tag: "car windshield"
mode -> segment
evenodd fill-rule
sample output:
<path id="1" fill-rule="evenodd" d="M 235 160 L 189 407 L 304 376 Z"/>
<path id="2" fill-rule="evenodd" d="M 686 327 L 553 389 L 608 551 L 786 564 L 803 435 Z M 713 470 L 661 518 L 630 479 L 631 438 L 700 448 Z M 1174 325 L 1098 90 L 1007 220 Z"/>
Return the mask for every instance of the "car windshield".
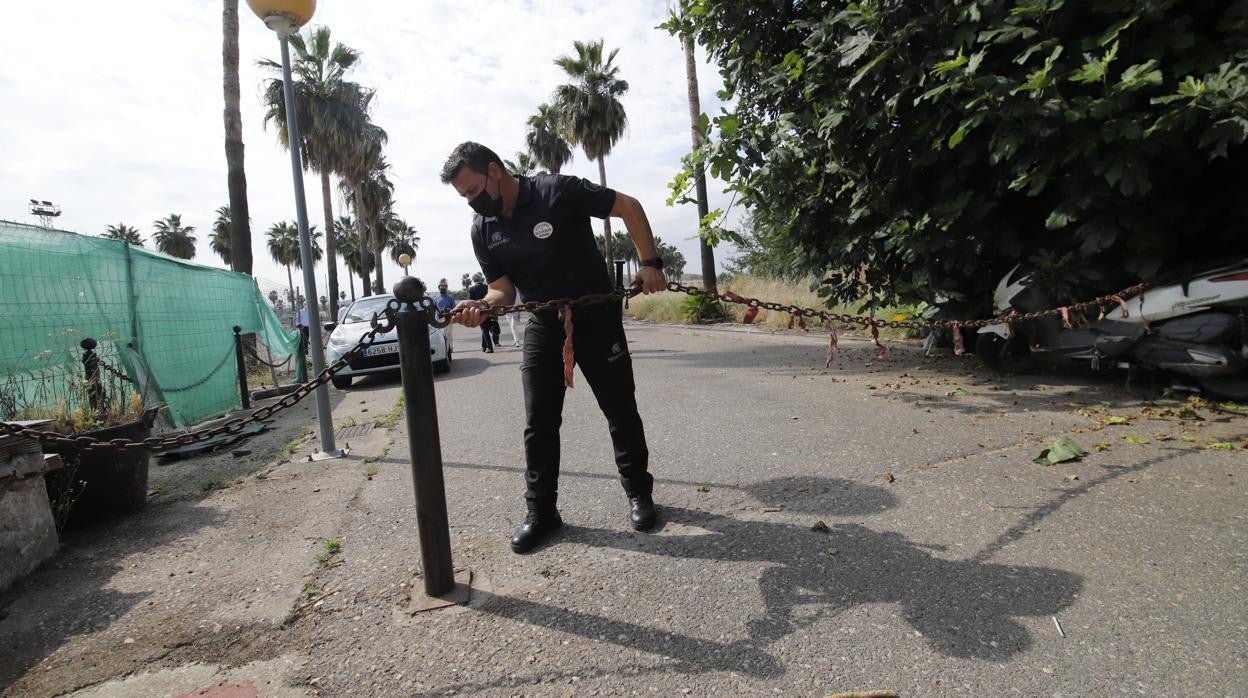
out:
<path id="1" fill-rule="evenodd" d="M 352 304 L 343 319 L 343 323 L 347 324 L 371 321 L 375 313 L 384 309 L 387 304 L 391 299 L 387 297 L 364 299 Z"/>

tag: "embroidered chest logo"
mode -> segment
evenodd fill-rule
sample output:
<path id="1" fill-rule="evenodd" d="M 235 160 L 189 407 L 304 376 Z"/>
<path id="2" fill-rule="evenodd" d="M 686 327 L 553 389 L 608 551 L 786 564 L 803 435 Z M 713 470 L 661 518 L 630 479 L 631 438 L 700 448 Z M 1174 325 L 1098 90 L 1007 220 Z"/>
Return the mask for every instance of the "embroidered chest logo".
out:
<path id="1" fill-rule="evenodd" d="M 533 229 L 533 235 L 538 239 L 548 239 L 553 233 L 553 226 L 551 223 L 543 221 L 535 225 Z"/>
<path id="2" fill-rule="evenodd" d="M 488 244 L 488 249 L 493 249 L 498 246 L 508 243 L 509 241 L 508 237 L 501 231 L 495 230 L 492 235 Z"/>
<path id="3" fill-rule="evenodd" d="M 612 344 L 611 349 L 611 354 L 607 359 L 610 364 L 628 355 L 624 350 L 623 346 L 617 342 Z"/>

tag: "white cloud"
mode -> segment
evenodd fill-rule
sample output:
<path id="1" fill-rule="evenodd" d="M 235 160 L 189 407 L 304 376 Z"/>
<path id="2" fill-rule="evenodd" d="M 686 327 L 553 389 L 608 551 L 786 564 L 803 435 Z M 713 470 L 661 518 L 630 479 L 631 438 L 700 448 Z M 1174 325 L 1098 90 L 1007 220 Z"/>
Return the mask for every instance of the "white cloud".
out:
<path id="1" fill-rule="evenodd" d="M 656 233 L 683 250 L 691 272 L 699 271 L 693 207 L 666 208 L 667 184 L 690 145 L 684 63 L 679 41 L 655 27 L 666 18 L 666 2 L 618 3 L 500 0 L 476 3 L 321 0 L 313 24 L 329 25 L 334 39 L 362 51 L 363 59 L 353 78 L 378 90 L 374 119 L 391 134 L 386 154 L 393 167 L 398 211 L 423 238 L 413 273 L 431 280 L 477 270 L 467 234 L 471 211 L 437 177 L 445 156 L 461 140 L 481 140 L 508 159 L 523 146 L 524 121 L 564 78 L 553 58 L 573 51 L 572 41 L 604 38 L 631 89 L 624 99 L 630 130 L 606 161 L 608 184 L 643 201 Z M 197 262 L 223 266 L 208 250 L 207 236 L 217 207 L 228 203 L 223 140 L 221 70 L 221 2 L 138 0 L 116 3 L 69 0 L 61 3 L 17 3 L 6 6 L 0 36 L 0 102 L 6 106 L 5 128 L 0 131 L 0 218 L 27 220 L 26 199 L 49 199 L 65 209 L 58 226 L 86 234 L 99 234 L 110 222 L 134 224 L 150 239 L 152 221 L 175 211 L 200 231 Z M 256 276 L 284 288 L 286 272 L 267 257 L 263 233 L 275 221 L 295 218 L 288 155 L 263 128 L 259 86 L 268 76 L 254 61 L 278 56 L 278 41 L 240 2 L 242 111 Z M 721 83 L 714 68 L 701 61 L 699 75 L 703 111 L 716 114 Z M 323 228 L 319 180 L 306 176 L 310 222 Z M 565 172 L 598 180 L 597 166 L 579 153 Z M 712 208 L 725 206 L 728 198 L 713 185 Z M 401 272 L 389 262 L 385 276 L 391 283 Z M 324 293 L 324 265 L 317 272 L 319 293 Z M 342 199 L 334 193 L 335 216 L 342 210 Z"/>

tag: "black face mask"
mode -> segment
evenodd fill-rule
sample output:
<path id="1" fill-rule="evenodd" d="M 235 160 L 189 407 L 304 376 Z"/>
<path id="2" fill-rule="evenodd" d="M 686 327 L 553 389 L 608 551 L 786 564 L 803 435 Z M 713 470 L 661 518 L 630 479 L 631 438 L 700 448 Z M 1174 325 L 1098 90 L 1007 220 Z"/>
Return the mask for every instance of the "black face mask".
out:
<path id="1" fill-rule="evenodd" d="M 489 195 L 485 187 L 483 187 L 480 193 L 475 197 L 469 201 L 470 207 L 479 214 L 485 217 L 497 217 L 502 214 L 504 207 L 504 203 L 501 194 L 501 184 L 499 194 L 497 197 Z M 489 180 L 487 173 L 486 186 L 488 186 Z"/>

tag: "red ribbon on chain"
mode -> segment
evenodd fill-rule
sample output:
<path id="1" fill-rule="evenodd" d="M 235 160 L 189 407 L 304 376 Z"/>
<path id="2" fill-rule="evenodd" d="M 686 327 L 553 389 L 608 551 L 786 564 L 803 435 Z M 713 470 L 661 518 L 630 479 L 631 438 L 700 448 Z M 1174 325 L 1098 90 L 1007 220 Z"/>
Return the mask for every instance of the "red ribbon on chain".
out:
<path id="1" fill-rule="evenodd" d="M 1059 310 L 1061 315 L 1063 328 L 1071 329 L 1072 325 L 1070 319 L 1069 307 L 1061 307 L 1057 310 Z"/>
<path id="2" fill-rule="evenodd" d="M 1128 306 L 1124 299 L 1117 295 L 1115 295 L 1110 298 L 1117 302 L 1121 308 L 1122 315 L 1120 316 L 1125 319 L 1129 317 L 1129 311 Z"/>
<path id="3" fill-rule="evenodd" d="M 879 341 L 879 331 L 876 322 L 873 318 L 868 318 L 867 322 L 870 328 L 873 339 L 877 348 L 877 360 L 881 361 L 886 360 L 886 347 Z"/>
<path id="4" fill-rule="evenodd" d="M 965 345 L 964 340 L 959 323 L 953 321 L 951 328 L 954 350 L 954 355 L 959 356 L 965 354 Z"/>
<path id="5" fill-rule="evenodd" d="M 574 388 L 573 372 L 574 368 L 573 329 L 572 311 L 571 307 L 565 305 L 560 310 L 560 316 L 563 322 L 565 337 L 562 351 L 564 375 L 565 384 L 567 388 Z"/>

